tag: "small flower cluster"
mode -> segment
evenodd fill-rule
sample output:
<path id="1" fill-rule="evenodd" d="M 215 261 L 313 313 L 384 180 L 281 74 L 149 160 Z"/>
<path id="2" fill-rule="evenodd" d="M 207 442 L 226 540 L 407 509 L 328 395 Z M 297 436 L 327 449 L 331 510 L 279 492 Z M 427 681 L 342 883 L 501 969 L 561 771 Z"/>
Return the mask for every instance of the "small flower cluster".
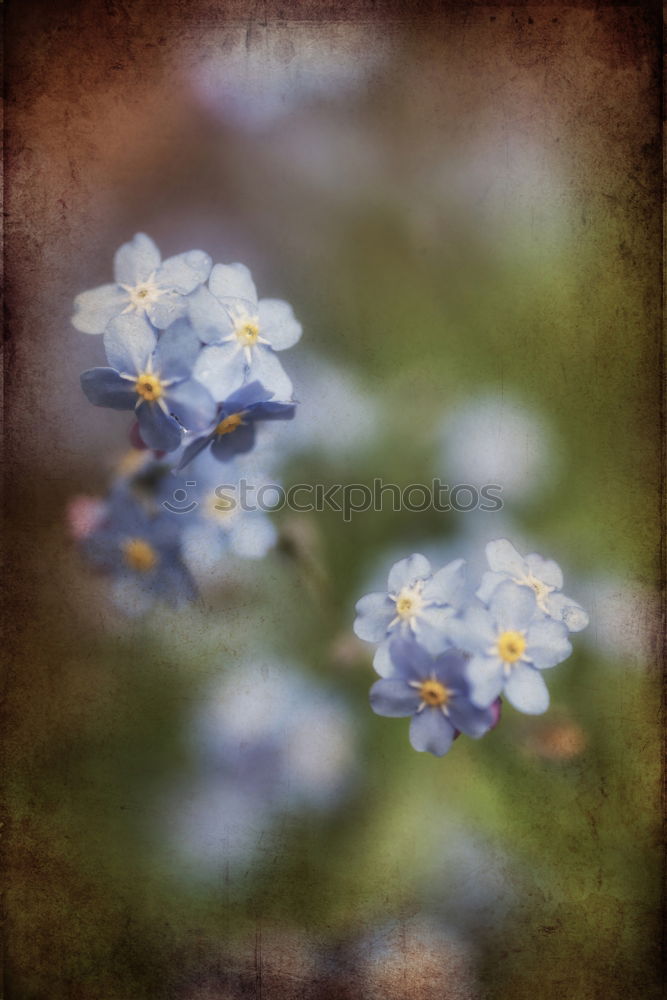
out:
<path id="1" fill-rule="evenodd" d="M 205 533 L 208 519 L 209 541 L 224 536 L 236 554 L 260 557 L 275 540 L 273 529 L 261 512 L 249 520 L 216 493 L 214 466 L 225 462 L 225 483 L 249 470 L 243 459 L 255 449 L 258 426 L 265 421 L 290 420 L 296 411 L 292 384 L 276 354 L 299 341 L 302 330 L 289 305 L 277 299 L 259 299 L 249 269 L 240 263 L 213 265 L 209 255 L 197 249 L 162 260 L 157 247 L 147 235 L 139 234 L 117 251 L 114 261 L 114 282 L 77 295 L 72 323 L 81 333 L 102 335 L 107 364 L 82 373 L 81 384 L 86 397 L 96 406 L 133 411 L 136 420 L 130 435 L 137 448 L 156 453 L 144 462 L 139 479 L 121 476 L 94 522 L 85 532 L 84 549 L 94 562 L 118 578 L 133 578 L 142 592 L 171 601 L 192 597 L 194 586 L 183 561 L 183 541 L 194 533 Z M 181 518 L 185 509 L 167 501 L 180 492 L 198 511 L 197 518 Z M 198 500 L 187 492 L 197 484 Z"/>
<path id="2" fill-rule="evenodd" d="M 373 663 L 381 679 L 374 684 L 369 695 L 374 712 L 387 717 L 411 717 L 410 741 L 414 749 L 442 757 L 460 732 L 478 739 L 499 722 L 501 694 L 521 713 L 542 714 L 549 706 L 549 694 L 541 672 L 565 660 L 573 652 L 568 635 L 588 625 L 588 615 L 576 602 L 562 594 L 563 576 L 558 564 L 533 553 L 523 558 L 506 538 L 490 542 L 485 549 L 489 566 L 474 597 L 466 598 L 463 560 L 456 560 L 434 573 L 426 557 L 415 554 L 396 563 L 390 571 L 387 592 L 368 594 L 357 602 L 354 630 L 361 639 L 378 644 Z"/>

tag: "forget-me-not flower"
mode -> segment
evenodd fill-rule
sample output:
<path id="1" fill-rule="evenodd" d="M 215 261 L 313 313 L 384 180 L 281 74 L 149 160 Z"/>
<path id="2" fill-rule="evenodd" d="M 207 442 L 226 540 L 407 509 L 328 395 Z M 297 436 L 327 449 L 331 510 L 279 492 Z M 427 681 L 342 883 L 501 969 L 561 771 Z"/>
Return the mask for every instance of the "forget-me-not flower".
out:
<path id="1" fill-rule="evenodd" d="M 97 568 L 110 574 L 118 585 L 134 587 L 148 604 L 160 599 L 175 606 L 193 599 L 196 595 L 194 583 L 181 558 L 179 526 L 163 511 L 142 501 L 129 489 L 123 486 L 110 494 L 104 515 L 82 544 L 83 552 Z"/>
<path id="2" fill-rule="evenodd" d="M 148 447 L 157 450 L 172 451 L 181 444 L 182 428 L 198 432 L 209 427 L 216 413 L 216 404 L 205 387 L 192 377 L 192 369 L 200 349 L 200 342 L 186 320 L 179 320 L 158 338 L 143 314 L 128 315 L 112 320 L 104 335 L 104 345 L 110 367 L 97 367 L 84 372 L 81 377 L 82 387 L 88 399 L 95 405 L 121 410 L 135 410 L 141 438 Z"/>
<path id="3" fill-rule="evenodd" d="M 492 705 L 480 707 L 471 701 L 470 686 L 465 673 L 466 658 L 460 651 L 450 649 L 434 659 L 414 641 L 397 639 L 390 644 L 390 656 L 394 667 L 393 676 L 381 679 L 372 686 L 370 694 L 371 705 L 375 714 L 391 717 L 413 716 L 410 726 L 410 742 L 414 749 L 442 756 L 449 750 L 457 732 L 462 732 L 474 738 L 482 737 L 497 722 L 497 713 Z"/>
<path id="4" fill-rule="evenodd" d="M 488 706 L 503 692 L 514 707 L 527 714 L 541 714 L 548 708 L 550 696 L 540 671 L 554 666 L 566 659 L 572 651 L 566 626 L 545 617 L 538 607 L 534 590 L 504 580 L 491 594 L 488 608 L 470 606 L 461 620 L 454 623 L 452 638 L 459 647 L 473 654 L 466 665 L 466 674 L 471 685 L 471 699 L 481 707 Z"/>
<path id="5" fill-rule="evenodd" d="M 537 554 L 530 554 L 523 558 L 507 539 L 500 539 L 487 543 L 486 554 L 490 570 L 484 574 L 476 596 L 485 604 L 501 582 L 511 580 L 518 585 L 531 588 L 535 595 L 538 608 L 548 617 L 565 624 L 570 632 L 578 632 L 589 624 L 589 616 L 579 604 L 562 593 L 563 577 L 560 567 L 555 561 L 546 559 Z"/>
<path id="6" fill-rule="evenodd" d="M 223 561 L 229 552 L 242 558 L 261 559 L 277 543 L 277 530 L 265 510 L 244 509 L 241 504 L 236 481 L 240 470 L 235 467 L 226 468 L 224 480 L 220 474 L 220 466 L 208 450 L 198 455 L 183 474 L 172 474 L 163 466 L 157 468 L 156 500 L 181 526 L 184 555 L 187 561 L 194 559 L 194 565 L 204 565 L 214 560 Z M 266 484 L 264 476 L 258 478 L 256 470 L 249 470 L 250 484 L 254 489 Z"/>
<path id="7" fill-rule="evenodd" d="M 392 671 L 388 640 L 393 637 L 414 638 L 432 654 L 440 653 L 448 644 L 447 629 L 454 615 L 464 584 L 465 560 L 455 560 L 433 575 L 428 559 L 420 554 L 414 554 L 392 566 L 388 579 L 388 592 L 371 593 L 361 598 L 356 605 L 357 615 L 353 627 L 357 636 L 366 641 L 380 643 L 373 662 L 375 670 L 383 677 L 389 676 Z"/>
<path id="8" fill-rule="evenodd" d="M 207 345 L 198 359 L 195 374 L 207 387 L 218 402 L 225 399 L 246 381 L 259 381 L 279 399 L 291 399 L 292 384 L 275 353 L 293 346 L 301 338 L 302 328 L 288 303 L 275 299 L 259 299 L 249 269 L 240 263 L 229 265 L 216 264 L 212 269 L 207 288 L 201 288 L 189 299 L 189 316 L 194 327 Z"/>
<path id="9" fill-rule="evenodd" d="M 185 449 L 178 468 L 182 469 L 198 455 L 210 446 L 210 454 L 219 461 L 228 462 L 238 455 L 248 452 L 254 447 L 256 434 L 256 423 L 260 421 L 289 420 L 293 418 L 296 404 L 292 402 L 283 402 L 273 399 L 273 392 L 266 390 L 259 382 L 255 381 L 243 386 L 226 399 L 220 407 L 213 426 L 207 433 L 191 442 Z"/>
<path id="10" fill-rule="evenodd" d="M 81 333 L 102 334 L 112 319 L 124 314 L 145 315 L 157 329 L 164 329 L 186 313 L 188 305 L 187 296 L 206 281 L 210 273 L 212 262 L 209 255 L 199 250 L 192 250 L 161 261 L 161 255 L 155 243 L 145 234 L 137 233 L 132 240 L 119 248 L 114 257 L 114 283 L 106 284 L 80 294 L 76 298 L 72 323 Z"/>

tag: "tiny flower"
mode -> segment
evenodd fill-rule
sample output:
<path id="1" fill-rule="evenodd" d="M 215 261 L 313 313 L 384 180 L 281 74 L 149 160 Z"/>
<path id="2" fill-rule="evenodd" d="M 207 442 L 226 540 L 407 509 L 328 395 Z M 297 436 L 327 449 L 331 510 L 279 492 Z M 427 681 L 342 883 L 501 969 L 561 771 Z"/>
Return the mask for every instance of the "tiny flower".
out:
<path id="1" fill-rule="evenodd" d="M 181 445 L 182 427 L 198 432 L 208 427 L 215 416 L 216 406 L 208 391 L 190 375 L 200 348 L 198 339 L 185 320 L 180 320 L 161 335 L 159 340 L 145 318 L 136 314 L 121 317 L 111 322 L 104 336 L 104 344 L 110 367 L 92 368 L 81 375 L 82 387 L 91 404 L 122 410 L 135 410 L 141 438 L 148 447 L 156 450 L 171 451 Z"/>
<path id="2" fill-rule="evenodd" d="M 475 595 L 485 604 L 501 582 L 511 580 L 517 585 L 531 588 L 534 592 L 539 610 L 548 617 L 565 624 L 570 632 L 578 632 L 588 625 L 589 617 L 579 604 L 562 593 L 563 577 L 559 565 L 552 560 L 547 560 L 536 554 L 530 554 L 523 558 L 506 538 L 487 543 L 486 550 L 487 559 L 491 570 L 483 575 L 481 585 Z"/>
<path id="3" fill-rule="evenodd" d="M 466 674 L 471 685 L 471 698 L 479 707 L 489 706 L 503 691 L 513 706 L 525 714 L 542 714 L 549 706 L 549 694 L 540 671 L 554 666 L 568 657 L 572 650 L 565 625 L 545 618 L 539 610 L 534 592 L 511 581 L 504 581 L 493 591 L 488 608 L 471 607 L 452 630 L 457 645 L 473 654 L 466 667 Z"/>
<path id="4" fill-rule="evenodd" d="M 259 299 L 249 271 L 243 264 L 215 265 L 211 272 L 208 287 L 199 289 L 189 300 L 189 316 L 201 339 L 207 344 L 198 360 L 195 373 L 218 402 L 224 400 L 246 381 L 259 381 L 279 399 L 291 399 L 292 385 L 275 353 L 293 346 L 301 337 L 302 329 L 287 302 L 274 299 Z"/>
<path id="5" fill-rule="evenodd" d="M 187 296 L 207 280 L 211 267 L 211 258 L 202 251 L 194 250 L 174 256 L 162 262 L 158 248 L 147 235 L 140 233 L 135 235 L 132 241 L 121 246 L 114 258 L 114 282 L 79 294 L 75 300 L 75 310 L 72 320 L 74 327 L 83 333 L 102 334 L 113 319 L 124 314 L 134 314 L 146 317 L 157 329 L 164 329 L 187 312 Z"/>
<path id="6" fill-rule="evenodd" d="M 394 676 L 379 680 L 372 686 L 370 694 L 371 707 L 376 714 L 389 717 L 412 717 L 410 728 L 410 742 L 414 749 L 442 756 L 449 750 L 457 733 L 462 732 L 474 738 L 479 738 L 495 725 L 498 719 L 498 711 L 493 704 L 482 708 L 473 703 L 470 696 L 470 686 L 465 674 L 466 657 L 457 650 L 448 650 L 434 659 L 414 642 L 398 639 L 391 643 L 390 654 L 394 667 Z"/>
<path id="7" fill-rule="evenodd" d="M 356 606 L 357 616 L 353 626 L 358 637 L 366 641 L 380 643 L 374 659 L 374 668 L 383 677 L 389 676 L 393 670 L 389 653 L 389 639 L 393 637 L 414 638 L 432 654 L 440 652 L 448 645 L 447 628 L 455 613 L 455 606 L 464 584 L 464 560 L 455 560 L 433 575 L 429 561 L 423 555 L 415 554 L 394 564 L 388 579 L 388 593 L 378 592 L 361 597 Z"/>
<path id="8" fill-rule="evenodd" d="M 152 601 L 161 600 L 177 605 L 196 596 L 194 584 L 181 559 L 179 527 L 167 515 L 143 504 L 126 488 L 120 488 L 111 494 L 104 517 L 82 544 L 82 551 L 96 567 L 108 573 L 120 584 L 130 584 Z"/>
<path id="9" fill-rule="evenodd" d="M 184 468 L 199 454 L 210 446 L 210 454 L 219 461 L 229 461 L 239 454 L 249 452 L 255 445 L 256 423 L 260 421 L 290 420 L 294 417 L 295 406 L 294 402 L 281 402 L 273 399 L 273 393 L 266 389 L 257 381 L 244 385 L 230 396 L 221 404 L 212 429 L 202 436 L 197 438 L 186 447 L 178 469 Z"/>

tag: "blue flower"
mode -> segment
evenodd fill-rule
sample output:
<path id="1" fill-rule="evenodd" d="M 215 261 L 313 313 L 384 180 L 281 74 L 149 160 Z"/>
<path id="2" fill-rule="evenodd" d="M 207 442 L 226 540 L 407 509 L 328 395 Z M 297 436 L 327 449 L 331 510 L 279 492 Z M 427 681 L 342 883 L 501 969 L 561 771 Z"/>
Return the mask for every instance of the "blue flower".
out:
<path id="1" fill-rule="evenodd" d="M 510 581 L 499 583 L 491 596 L 488 609 L 479 606 L 469 608 L 461 620 L 452 626 L 452 637 L 458 646 L 472 654 L 466 668 L 473 702 L 481 707 L 489 706 L 503 691 L 513 706 L 526 714 L 542 714 L 549 706 L 549 694 L 541 674 L 542 670 L 552 667 L 566 659 L 572 652 L 566 625 L 548 619 L 541 613 L 533 590 Z"/>
<path id="2" fill-rule="evenodd" d="M 565 624 L 570 632 L 578 632 L 589 624 L 589 616 L 579 604 L 562 593 L 563 577 L 560 567 L 552 560 L 547 560 L 535 553 L 522 557 L 506 538 L 488 542 L 486 549 L 487 560 L 491 571 L 484 574 L 476 595 L 485 605 L 500 582 L 511 580 L 517 585 L 531 588 L 535 594 L 538 608 L 548 617 Z"/>
<path id="3" fill-rule="evenodd" d="M 394 676 L 379 680 L 371 687 L 370 698 L 371 706 L 376 714 L 389 717 L 412 717 L 410 728 L 410 742 L 414 749 L 442 756 L 449 750 L 457 732 L 462 732 L 474 738 L 482 737 L 497 722 L 497 713 L 493 705 L 481 708 L 472 702 L 469 684 L 465 674 L 466 657 L 458 651 L 450 649 L 434 659 L 414 641 L 398 639 L 390 644 L 390 655 L 394 668 Z"/>
<path id="4" fill-rule="evenodd" d="M 279 399 L 289 399 L 292 395 L 292 385 L 275 353 L 293 346 L 301 338 L 302 328 L 287 302 L 274 299 L 259 299 L 249 271 L 243 264 L 219 265 L 212 267 L 208 288 L 201 288 L 189 299 L 189 314 L 192 324 L 206 345 L 198 360 L 195 374 L 207 387 L 218 402 L 224 400 L 246 381 L 259 381 Z"/>
<path id="5" fill-rule="evenodd" d="M 388 642 L 391 637 L 414 638 L 432 654 L 440 653 L 448 644 L 448 627 L 455 613 L 455 609 L 464 584 L 464 560 L 455 560 L 433 575 L 429 561 L 423 555 L 414 554 L 394 564 L 389 574 L 387 592 L 371 593 L 361 598 L 356 605 L 357 616 L 353 627 L 357 636 L 366 641 L 380 643 L 374 658 L 374 667 L 381 676 L 390 676 L 392 669 Z"/>
<path id="6" fill-rule="evenodd" d="M 82 544 L 82 551 L 97 568 L 111 575 L 119 587 L 134 589 L 146 606 L 156 601 L 164 601 L 175 606 L 196 598 L 196 588 L 181 559 L 179 525 L 158 508 L 145 502 L 123 485 L 111 493 L 103 518 Z"/>
<path id="7" fill-rule="evenodd" d="M 219 461 L 228 461 L 253 449 L 255 443 L 256 423 L 260 421 L 292 420 L 295 410 L 295 403 L 273 400 L 273 393 L 265 389 L 260 383 L 255 381 L 241 387 L 223 402 L 215 419 L 214 426 L 204 435 L 193 441 L 186 447 L 178 468 L 182 469 L 198 455 L 210 446 L 210 453 Z"/>
<path id="8" fill-rule="evenodd" d="M 164 329 L 187 312 L 187 296 L 207 280 L 211 267 L 211 258 L 202 251 L 194 250 L 174 256 L 162 262 L 158 248 L 147 235 L 140 233 L 135 235 L 132 241 L 121 246 L 114 258 L 114 284 L 106 284 L 80 294 L 75 298 L 75 310 L 72 320 L 74 327 L 83 333 L 102 334 L 113 319 L 123 314 L 145 315 L 156 328 Z"/>
<path id="9" fill-rule="evenodd" d="M 84 372 L 81 377 L 82 388 L 92 404 L 120 410 L 135 410 L 141 438 L 148 447 L 157 450 L 172 451 L 181 444 L 182 427 L 195 432 L 208 428 L 215 415 L 216 405 L 206 389 L 190 375 L 200 349 L 199 340 L 185 320 L 179 320 L 161 335 L 159 340 L 143 315 L 129 314 L 111 322 L 104 335 L 104 345 L 110 367 L 98 367 Z"/>
<path id="10" fill-rule="evenodd" d="M 154 473 L 148 468 L 148 477 L 156 480 L 156 501 L 181 524 L 183 553 L 196 575 L 203 567 L 227 564 L 225 557 L 229 552 L 243 558 L 256 559 L 264 557 L 277 542 L 277 531 L 269 516 L 262 510 L 248 510 L 242 508 L 237 490 L 238 467 L 226 468 L 224 481 L 220 474 L 220 466 L 207 451 L 197 456 L 184 474 L 173 474 L 163 465 L 156 463 Z M 264 476 L 258 477 L 257 470 L 249 470 L 244 477 L 253 490 L 267 483 Z"/>

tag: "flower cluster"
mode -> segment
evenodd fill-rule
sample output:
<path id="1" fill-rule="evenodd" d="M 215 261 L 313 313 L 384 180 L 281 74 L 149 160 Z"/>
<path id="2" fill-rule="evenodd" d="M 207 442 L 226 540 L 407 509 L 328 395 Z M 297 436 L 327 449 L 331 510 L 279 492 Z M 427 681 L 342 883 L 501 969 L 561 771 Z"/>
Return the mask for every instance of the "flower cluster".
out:
<path id="1" fill-rule="evenodd" d="M 231 549 L 238 556 L 261 557 L 275 541 L 274 529 L 262 512 L 248 517 L 216 492 L 222 462 L 226 485 L 249 473 L 248 456 L 255 448 L 259 428 L 264 422 L 290 420 L 296 412 L 292 384 L 276 353 L 294 345 L 303 332 L 289 305 L 277 299 L 259 299 L 249 270 L 241 263 L 213 265 L 209 255 L 196 249 L 164 260 L 150 237 L 139 234 L 117 251 L 114 261 L 114 282 L 77 295 L 72 323 L 80 332 L 102 335 L 107 364 L 82 373 L 81 384 L 86 397 L 96 406 L 133 411 L 135 419 L 130 435 L 137 448 L 147 452 L 131 476 L 120 476 L 98 516 L 79 539 L 91 560 L 120 581 L 131 580 L 141 593 L 174 602 L 195 593 L 183 551 L 200 540 L 209 550 Z M 251 473 L 264 482 L 268 473 L 254 468 Z M 181 516 L 196 510 L 196 517 Z"/>
<path id="2" fill-rule="evenodd" d="M 549 706 L 549 694 L 541 672 L 565 660 L 572 651 L 568 635 L 588 625 L 588 615 L 575 601 L 562 594 L 563 578 L 558 564 L 533 553 L 523 558 L 506 538 L 491 542 L 485 547 L 489 567 L 473 597 L 465 597 L 464 560 L 456 560 L 434 573 L 426 557 L 415 554 L 396 563 L 390 571 L 387 592 L 368 594 L 357 602 L 354 629 L 359 638 L 378 644 L 373 665 L 381 677 L 370 690 L 371 705 L 376 714 L 392 717 L 411 717 L 410 742 L 415 749 L 443 756 L 460 732 L 479 739 L 499 721 L 501 694 L 521 713 L 542 714 Z"/>

